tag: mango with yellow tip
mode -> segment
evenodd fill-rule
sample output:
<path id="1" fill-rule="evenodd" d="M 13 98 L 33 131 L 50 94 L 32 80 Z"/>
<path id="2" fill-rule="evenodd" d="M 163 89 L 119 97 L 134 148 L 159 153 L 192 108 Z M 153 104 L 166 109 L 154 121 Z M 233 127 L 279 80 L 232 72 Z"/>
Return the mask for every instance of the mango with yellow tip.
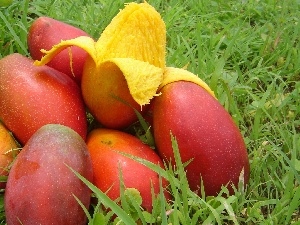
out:
<path id="1" fill-rule="evenodd" d="M 230 193 L 233 193 L 232 184 L 237 188 L 240 178 L 246 185 L 249 179 L 249 162 L 246 147 L 242 136 L 238 128 L 230 115 L 217 100 L 208 88 L 210 88 L 195 75 L 185 80 L 186 71 L 182 71 L 183 76 L 178 75 L 177 80 L 167 81 L 160 88 L 161 95 L 155 98 L 153 102 L 153 124 L 154 136 L 158 152 L 164 160 L 175 162 L 170 138 L 172 134 L 176 138 L 183 163 L 193 160 L 185 167 L 187 178 L 191 189 L 201 195 L 201 182 L 203 182 L 205 194 L 215 196 L 221 191 L 222 186 L 228 186 Z M 175 73 L 180 72 L 180 69 L 176 69 Z M 168 71 L 172 74 L 173 70 Z"/>

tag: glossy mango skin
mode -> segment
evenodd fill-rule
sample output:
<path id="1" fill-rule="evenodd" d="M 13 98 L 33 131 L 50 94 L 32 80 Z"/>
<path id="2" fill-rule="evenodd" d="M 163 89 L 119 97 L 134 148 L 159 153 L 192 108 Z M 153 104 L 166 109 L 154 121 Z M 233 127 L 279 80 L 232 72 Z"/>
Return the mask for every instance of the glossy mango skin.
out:
<path id="1" fill-rule="evenodd" d="M 70 128 L 62 125 L 54 124 L 49 124 L 40 128 L 31 138 L 21 151 L 13 164 L 8 178 L 5 195 L 5 201 L 6 221 L 8 225 L 15 224 L 20 224 L 19 220 L 25 225 L 44 224 L 42 225 L 52 224 L 75 225 L 86 224 L 87 219 L 83 210 L 74 197 L 74 194 L 87 209 L 90 203 L 91 191 L 67 166 L 68 165 L 87 179 L 92 181 L 93 172 L 90 157 L 84 140 L 74 131 Z"/>
<path id="2" fill-rule="evenodd" d="M 222 186 L 228 185 L 230 192 L 234 192 L 231 186 L 233 184 L 237 187 L 240 174 L 244 168 L 244 181 L 247 185 L 249 178 L 249 162 L 246 147 L 242 136 L 238 128 L 229 114 L 216 99 L 201 87 L 191 82 L 183 81 L 178 81 L 166 85 L 161 90 L 162 94 L 154 99 L 153 104 L 153 124 L 154 136 L 158 151 L 161 157 L 166 160 L 174 160 L 173 152 L 171 144 L 170 133 L 174 135 L 177 141 L 182 162 L 186 162 L 193 159 L 186 167 L 186 174 L 191 189 L 200 195 L 201 178 L 204 183 L 205 194 L 215 196 L 220 192 Z"/>
<path id="3" fill-rule="evenodd" d="M 31 57 L 35 60 L 40 60 L 44 54 L 39 50 L 43 49 L 47 50 L 51 49 L 53 45 L 60 43 L 61 40 L 66 40 L 75 38 L 81 36 L 89 36 L 86 32 L 76 27 L 58 20 L 43 16 L 36 19 L 32 24 L 29 29 L 27 39 L 28 46 Z M 88 55 L 86 51 L 78 47 L 74 46 L 69 49 L 65 49 L 53 58 L 47 65 L 61 72 L 66 74 L 76 81 L 80 85 L 84 64 L 86 59 Z M 70 64 L 70 53 L 72 57 L 72 70 Z"/>
<path id="4" fill-rule="evenodd" d="M 9 167 L 12 162 L 13 161 L 15 156 L 18 154 L 18 149 L 17 151 L 18 146 L 16 142 L 12 136 L 7 128 L 0 121 L 0 176 L 7 176 L 9 172 Z M 0 189 L 6 188 L 5 187 L 6 183 L 4 182 L 0 182 Z"/>
<path id="5" fill-rule="evenodd" d="M 15 136 L 20 143 L 24 145 L 35 131 L 45 124 L 53 123 L 62 124 L 70 127 L 77 132 L 85 139 L 87 132 L 87 125 L 85 108 L 80 89 L 73 79 L 62 73 L 48 66 L 33 66 L 33 60 L 19 54 L 15 53 L 0 59 L 0 118 L 7 127 Z"/>
<path id="6" fill-rule="evenodd" d="M 143 200 L 142 205 L 146 210 L 151 211 L 152 207 L 152 202 L 151 185 L 153 185 L 154 194 L 159 194 L 159 175 L 155 172 L 143 165 L 117 152 L 119 152 L 127 154 L 147 160 L 155 164 L 163 165 L 162 161 L 155 151 L 145 144 L 144 144 L 136 137 L 121 131 L 111 129 L 99 128 L 89 133 L 86 142 L 91 156 L 94 174 L 93 182 L 98 188 L 104 192 L 107 192 L 107 196 L 114 200 L 120 197 L 120 168 L 121 170 L 124 183 L 126 188 L 136 188 L 140 193 Z M 170 195 L 167 191 L 165 195 L 167 199 L 170 199 Z M 167 182 L 163 179 L 163 186 L 167 187 Z"/>

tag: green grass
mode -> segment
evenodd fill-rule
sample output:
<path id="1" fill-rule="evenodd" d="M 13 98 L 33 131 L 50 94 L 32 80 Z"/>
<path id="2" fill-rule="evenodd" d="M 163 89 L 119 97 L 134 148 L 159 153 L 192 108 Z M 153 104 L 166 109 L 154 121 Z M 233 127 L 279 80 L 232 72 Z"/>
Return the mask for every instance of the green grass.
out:
<path id="1" fill-rule="evenodd" d="M 98 190 L 94 190 L 101 204 L 114 207 L 117 217 L 113 224 L 130 224 L 139 217 L 140 224 L 233 224 L 300 224 L 300 98 L 300 2 L 296 0 L 279 1 L 275 0 L 224 0 L 192 0 L 188 1 L 176 0 L 148 0 L 161 14 L 167 26 L 167 66 L 186 67 L 188 70 L 197 74 L 214 90 L 220 102 L 230 113 L 242 132 L 248 149 L 251 167 L 251 175 L 249 184 L 245 190 L 240 187 L 233 196 L 227 196 L 226 188 L 216 197 L 200 198 L 188 189 L 183 167 L 179 166 L 175 171 L 170 167 L 163 171 L 146 162 L 142 162 L 155 170 L 159 170 L 160 175 L 170 180 L 170 189 L 174 197 L 174 202 L 166 203 L 162 194 L 155 203 L 152 214 L 142 211 L 138 204 L 139 194 L 133 191 L 126 191 L 122 197 L 122 208 L 111 202 Z M 82 28 L 96 39 L 126 1 L 84 0 L 77 1 L 63 0 L 14 0 L 12 5 L 6 8 L 0 8 L 0 58 L 16 51 L 29 57 L 26 40 L 28 28 L 34 19 L 43 14 Z M 112 214 L 98 205 L 89 215 L 90 224 L 108 224 Z M 0 195 L 0 217 L 5 225 L 5 216 L 3 212 L 3 195 Z M 174 141 L 174 151 L 178 150 Z M 177 154 L 178 163 L 181 160 Z"/>

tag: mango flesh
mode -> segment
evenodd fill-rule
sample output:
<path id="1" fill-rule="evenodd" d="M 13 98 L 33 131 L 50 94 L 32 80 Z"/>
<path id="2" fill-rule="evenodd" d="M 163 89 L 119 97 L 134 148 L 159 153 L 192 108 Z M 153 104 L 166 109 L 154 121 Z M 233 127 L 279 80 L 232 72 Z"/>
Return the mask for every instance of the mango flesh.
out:
<path id="1" fill-rule="evenodd" d="M 90 157 L 84 140 L 74 131 L 70 128 L 62 125 L 54 124 L 49 124 L 42 127 L 33 135 L 17 157 L 12 167 L 8 178 L 5 195 L 5 207 L 7 224 L 22 224 L 27 225 L 41 224 L 45 225 L 49 224 L 80 225 L 86 224 L 86 216 L 83 210 L 74 197 L 73 194 L 79 199 L 86 208 L 89 208 L 91 191 L 67 166 L 72 168 L 87 179 L 92 181 L 93 172 Z"/>
<path id="2" fill-rule="evenodd" d="M 35 131 L 45 124 L 53 123 L 62 124 L 70 127 L 80 134 L 83 139 L 86 139 L 87 129 L 87 125 L 85 108 L 80 89 L 76 83 L 68 76 L 48 66 L 43 66 L 39 67 L 33 65 L 33 60 L 16 53 L 5 57 L 0 60 L 0 118 L 7 127 L 15 136 L 20 143 L 24 145 Z"/>
<path id="3" fill-rule="evenodd" d="M 7 176 L 9 172 L 9 167 L 12 162 L 17 154 L 18 153 L 17 149 L 18 147 L 16 142 L 12 136 L 7 128 L 0 122 L 0 176 Z M 0 189 L 5 188 L 5 184 L 4 182 L 0 182 Z"/>
<path id="4" fill-rule="evenodd" d="M 39 50 L 43 49 L 47 50 L 51 49 L 53 45 L 58 44 L 62 40 L 66 40 L 74 38 L 81 36 L 89 36 L 86 32 L 76 27 L 66 23 L 56 20 L 52 18 L 42 16 L 35 20 L 30 27 L 28 33 L 27 41 L 29 50 L 31 57 L 35 60 L 40 60 L 44 54 Z M 74 46 L 64 50 L 55 56 L 47 65 L 61 72 L 66 74 L 76 81 L 80 85 L 84 64 L 88 54 L 86 51 L 78 47 Z"/>
<path id="5" fill-rule="evenodd" d="M 93 180 L 95 185 L 104 192 L 107 192 L 107 196 L 114 200 L 120 197 L 120 173 L 122 173 L 122 177 L 126 188 L 136 188 L 140 193 L 143 200 L 142 205 L 146 210 L 151 211 L 152 207 L 152 201 L 151 186 L 153 186 L 153 190 L 155 194 L 159 194 L 159 178 L 158 174 L 147 167 L 119 153 L 119 152 L 127 154 L 147 160 L 155 164 L 163 165 L 162 161 L 156 153 L 149 146 L 144 144 L 136 137 L 120 131 L 109 129 L 100 128 L 92 131 L 87 138 L 87 144 L 91 157 L 93 166 L 94 176 Z M 171 198 L 166 191 L 166 197 Z M 164 181 L 164 188 L 168 184 Z"/>
<path id="6" fill-rule="evenodd" d="M 231 185 L 238 185 L 240 174 L 244 171 L 243 179 L 245 184 L 249 181 L 249 162 L 246 148 L 241 134 L 238 128 L 229 114 L 215 98 L 207 91 L 195 83 L 184 81 L 178 81 L 167 84 L 159 90 L 163 93 L 154 99 L 153 104 L 153 124 L 154 136 L 158 151 L 161 157 L 165 160 L 171 160 L 174 164 L 174 157 L 170 137 L 171 132 L 177 140 L 182 162 L 186 162 L 193 159 L 185 168 L 187 177 L 191 189 L 201 195 L 201 178 L 204 184 L 205 194 L 215 196 L 220 192 L 222 186 L 228 185 L 230 192 L 234 192 Z"/>

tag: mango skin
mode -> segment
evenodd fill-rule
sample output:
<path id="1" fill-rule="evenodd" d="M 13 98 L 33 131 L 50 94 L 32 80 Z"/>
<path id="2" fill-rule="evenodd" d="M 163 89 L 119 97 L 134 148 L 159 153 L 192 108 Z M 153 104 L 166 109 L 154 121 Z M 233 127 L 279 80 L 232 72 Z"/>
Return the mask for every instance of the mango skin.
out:
<path id="1" fill-rule="evenodd" d="M 93 182 L 98 188 L 104 192 L 107 192 L 107 196 L 114 200 L 120 197 L 120 168 L 121 170 L 124 183 L 126 188 L 136 188 L 140 193 L 143 200 L 141 206 L 150 212 L 152 208 L 152 202 L 151 185 L 153 185 L 154 194 L 159 194 L 159 178 L 158 174 L 147 167 L 117 152 L 120 152 L 144 159 L 156 164 L 163 166 L 163 163 L 157 153 L 147 145 L 143 143 L 136 137 L 121 131 L 110 129 L 98 128 L 89 133 L 86 141 L 92 160 L 94 175 Z M 169 193 L 165 192 L 166 199 L 170 199 Z M 166 180 L 163 180 L 163 187 L 167 186 Z"/>
<path id="2" fill-rule="evenodd" d="M 91 181 L 93 174 L 91 160 L 84 140 L 74 131 L 70 128 L 62 125 L 54 124 L 49 124 L 40 128 L 31 138 L 18 155 L 12 167 L 8 178 L 4 200 L 7 224 L 20 224 L 19 220 L 25 225 L 29 225 L 41 224 L 45 225 L 50 224 L 60 224 L 69 225 L 80 224 L 85 225 L 87 220 L 85 213 L 74 197 L 74 194 L 88 209 L 90 202 L 91 191 L 67 166 L 67 165 Z"/>
<path id="3" fill-rule="evenodd" d="M 174 156 L 170 138 L 170 131 L 174 135 L 177 141 L 182 162 L 186 162 L 193 159 L 185 168 L 187 177 L 191 190 L 201 195 L 200 185 L 201 178 L 204 184 L 205 194 L 211 196 L 217 195 L 220 191 L 222 186 L 228 185 L 229 193 L 233 193 L 232 183 L 237 188 L 240 174 L 244 168 L 244 181 L 247 185 L 249 178 L 249 162 L 246 147 L 242 136 L 238 128 L 229 114 L 216 99 L 201 87 L 191 82 L 183 81 L 178 81 L 166 85 L 160 90 L 162 94 L 154 99 L 153 104 L 153 124 L 154 136 L 158 151 L 161 157 L 165 160 L 171 160 L 174 164 Z"/>
<path id="4" fill-rule="evenodd" d="M 0 118 L 6 126 L 14 135 L 20 144 L 24 145 L 35 131 L 45 124 L 54 123 L 65 125 L 70 127 L 80 134 L 85 141 L 87 130 L 87 124 L 85 106 L 81 95 L 81 91 L 77 84 L 68 76 L 48 66 L 33 66 L 33 60 L 16 53 L 15 53 L 5 57 L 0 60 Z"/>
<path id="5" fill-rule="evenodd" d="M 28 46 L 31 57 L 35 60 L 40 60 L 44 54 L 39 50 L 43 49 L 47 50 L 51 49 L 53 45 L 60 43 L 61 40 L 67 40 L 75 38 L 81 36 L 90 36 L 86 32 L 76 27 L 58 20 L 43 16 L 36 19 L 32 24 L 29 29 L 27 39 Z M 80 85 L 84 64 L 86 59 L 88 55 L 86 51 L 73 45 L 70 49 L 66 49 L 61 52 L 52 59 L 47 65 L 61 72 L 66 74 L 76 81 Z M 70 64 L 70 51 L 71 49 L 72 61 L 72 70 Z"/>
<path id="6" fill-rule="evenodd" d="M 18 153 L 17 149 L 18 147 L 17 143 L 12 136 L 9 131 L 4 125 L 4 124 L 0 122 L 0 176 L 7 176 L 9 173 L 9 167 L 15 157 Z M 0 189 L 1 189 L 5 188 L 6 184 L 6 182 L 0 182 Z"/>

